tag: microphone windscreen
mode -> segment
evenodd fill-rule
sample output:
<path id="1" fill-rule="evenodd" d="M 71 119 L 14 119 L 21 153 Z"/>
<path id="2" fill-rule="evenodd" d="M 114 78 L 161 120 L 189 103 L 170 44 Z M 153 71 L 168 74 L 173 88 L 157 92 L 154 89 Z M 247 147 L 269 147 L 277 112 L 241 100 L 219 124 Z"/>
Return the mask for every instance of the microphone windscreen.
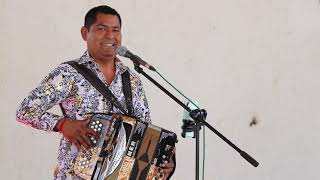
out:
<path id="1" fill-rule="evenodd" d="M 128 50 L 125 46 L 120 46 L 118 49 L 118 54 L 121 56 L 125 57 L 125 55 Z"/>

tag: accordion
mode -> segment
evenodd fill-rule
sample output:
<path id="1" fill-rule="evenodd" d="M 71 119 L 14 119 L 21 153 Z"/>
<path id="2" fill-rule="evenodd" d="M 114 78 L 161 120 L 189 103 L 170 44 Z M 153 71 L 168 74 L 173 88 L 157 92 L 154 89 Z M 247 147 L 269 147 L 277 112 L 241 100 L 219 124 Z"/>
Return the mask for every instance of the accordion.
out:
<path id="1" fill-rule="evenodd" d="M 78 155 L 75 160 L 74 169 L 74 173 L 78 176 L 84 179 L 101 180 L 149 180 L 162 179 L 163 174 L 159 172 L 160 167 L 169 160 L 173 153 L 174 146 L 177 141 L 177 137 L 175 133 L 169 131 L 164 129 L 121 114 L 98 114 L 100 113 L 90 115 L 90 120 L 89 127 L 98 133 L 97 137 L 89 136 L 89 137 L 93 145 L 88 149 L 81 148 Z"/>

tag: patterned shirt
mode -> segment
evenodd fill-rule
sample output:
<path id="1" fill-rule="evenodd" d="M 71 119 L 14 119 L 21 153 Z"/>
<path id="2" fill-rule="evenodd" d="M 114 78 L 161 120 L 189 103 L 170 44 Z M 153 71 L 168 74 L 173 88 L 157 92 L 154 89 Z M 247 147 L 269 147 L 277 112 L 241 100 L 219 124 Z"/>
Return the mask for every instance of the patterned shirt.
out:
<path id="1" fill-rule="evenodd" d="M 58 121 L 64 117 L 48 112 L 49 109 L 58 104 L 61 103 L 67 118 L 74 120 L 84 120 L 87 113 L 117 113 L 121 112 L 116 107 L 112 106 L 110 102 L 105 100 L 101 94 L 85 79 L 74 68 L 67 64 L 61 64 L 51 72 L 45 78 L 23 101 L 18 108 L 16 113 L 17 121 L 24 123 L 38 129 L 48 131 L 52 131 Z M 123 93 L 122 82 L 122 73 L 129 70 L 132 92 L 132 100 L 134 111 L 134 115 L 142 121 L 151 122 L 148 105 L 141 81 L 138 76 L 127 67 L 123 65 L 119 59 L 116 59 L 116 74 L 114 79 L 109 86 L 103 74 L 99 69 L 99 66 L 90 55 L 86 51 L 83 56 L 76 60 L 79 64 L 83 64 L 95 73 L 106 85 L 115 96 L 126 111 L 126 104 L 125 97 Z M 80 179 L 72 174 L 73 163 L 78 153 L 77 148 L 69 142 L 66 138 L 62 137 L 60 143 L 58 154 L 58 163 L 54 175 L 54 179 Z"/>

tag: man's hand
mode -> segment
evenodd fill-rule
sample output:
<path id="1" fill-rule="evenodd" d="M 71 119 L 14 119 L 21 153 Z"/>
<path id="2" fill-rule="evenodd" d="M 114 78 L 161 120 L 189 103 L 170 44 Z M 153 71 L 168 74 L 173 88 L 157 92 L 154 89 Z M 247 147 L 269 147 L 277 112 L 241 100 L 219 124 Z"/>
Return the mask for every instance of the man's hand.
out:
<path id="1" fill-rule="evenodd" d="M 164 164 L 160 171 L 162 171 L 161 173 L 163 174 L 163 178 L 161 179 L 167 180 L 170 174 L 173 173 L 174 169 L 175 171 L 175 163 L 173 159 L 173 158 L 175 155 L 175 150 L 174 148 L 172 155 L 167 163 Z"/>
<path id="2" fill-rule="evenodd" d="M 79 149 L 80 149 L 81 145 L 88 149 L 92 144 L 91 140 L 89 139 L 87 135 L 97 136 L 96 132 L 89 128 L 87 125 L 90 121 L 90 119 L 82 120 L 83 121 L 77 120 L 75 120 L 63 119 L 63 124 L 60 128 L 59 130 L 63 135 L 66 138 L 72 143 Z"/>

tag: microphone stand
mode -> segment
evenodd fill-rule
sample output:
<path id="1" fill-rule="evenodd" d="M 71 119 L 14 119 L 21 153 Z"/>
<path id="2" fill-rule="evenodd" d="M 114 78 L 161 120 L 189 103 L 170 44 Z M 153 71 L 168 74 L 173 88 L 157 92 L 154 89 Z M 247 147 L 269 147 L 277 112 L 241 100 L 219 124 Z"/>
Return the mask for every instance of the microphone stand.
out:
<path id="1" fill-rule="evenodd" d="M 199 180 L 199 144 L 199 132 L 202 125 L 204 125 L 208 128 L 234 149 L 245 159 L 256 168 L 259 164 L 256 160 L 244 151 L 243 151 L 235 145 L 218 131 L 211 126 L 210 124 L 205 121 L 207 114 L 206 110 L 204 109 L 199 109 L 191 110 L 188 106 L 183 103 L 177 98 L 146 73 L 143 70 L 138 63 L 134 63 L 134 69 L 145 77 L 165 93 L 182 107 L 189 112 L 190 116 L 195 122 L 195 126 L 194 131 L 195 129 L 196 147 L 196 175 L 195 180 Z"/>

